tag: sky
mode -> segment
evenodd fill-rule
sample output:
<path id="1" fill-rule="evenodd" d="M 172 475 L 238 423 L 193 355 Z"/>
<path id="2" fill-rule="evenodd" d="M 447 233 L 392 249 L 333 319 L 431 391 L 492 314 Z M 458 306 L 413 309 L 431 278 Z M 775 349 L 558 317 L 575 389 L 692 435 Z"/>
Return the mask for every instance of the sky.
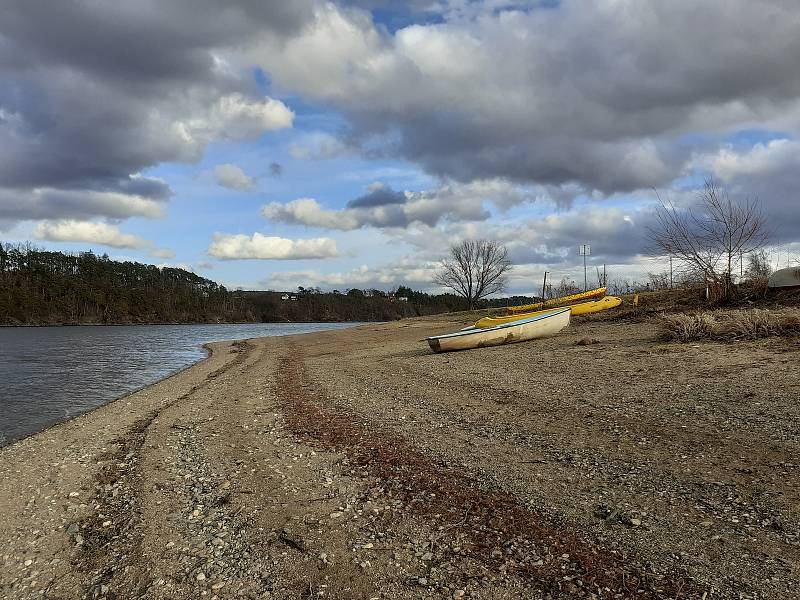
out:
<path id="1" fill-rule="evenodd" d="M 506 244 L 513 267 L 507 293 L 531 293 L 540 288 L 544 270 L 552 280 L 584 278 L 579 245 L 590 244 L 590 282 L 604 263 L 611 279 L 634 279 L 665 269 L 665 259 L 650 256 L 645 234 L 658 197 L 691 207 L 704 181 L 711 176 L 735 199 L 758 199 L 770 225 L 772 262 L 782 265 L 800 258 L 800 15 L 794 1 L 690 0 L 505 1 L 441 0 L 324 2 L 315 0 L 188 0 L 120 2 L 101 0 L 5 0 L 0 6 L 0 242 L 31 242 L 46 249 L 106 253 L 113 258 L 186 268 L 233 288 L 290 290 L 300 286 L 327 289 L 410 287 L 434 291 L 433 276 L 450 245 L 464 239 L 488 238 Z"/>

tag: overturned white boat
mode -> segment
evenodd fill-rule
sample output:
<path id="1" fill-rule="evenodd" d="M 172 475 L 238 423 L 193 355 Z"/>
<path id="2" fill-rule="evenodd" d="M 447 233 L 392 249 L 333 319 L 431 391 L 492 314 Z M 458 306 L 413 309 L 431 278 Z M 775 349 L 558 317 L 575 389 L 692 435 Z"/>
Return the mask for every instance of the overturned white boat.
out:
<path id="1" fill-rule="evenodd" d="M 473 328 L 438 336 L 428 337 L 427 341 L 434 352 L 443 352 L 501 345 L 552 336 L 560 331 L 570 323 L 570 308 L 566 307 L 505 324 L 483 329 Z"/>
<path id="2" fill-rule="evenodd" d="M 768 286 L 769 288 L 778 289 L 800 288 L 800 267 L 790 267 L 776 271 L 769 277 Z"/>

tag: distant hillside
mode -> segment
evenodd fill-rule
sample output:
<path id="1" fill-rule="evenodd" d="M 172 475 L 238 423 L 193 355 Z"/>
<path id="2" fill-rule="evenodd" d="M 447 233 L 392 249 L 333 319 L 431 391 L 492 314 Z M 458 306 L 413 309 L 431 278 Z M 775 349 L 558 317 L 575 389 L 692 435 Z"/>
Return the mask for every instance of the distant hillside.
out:
<path id="1" fill-rule="evenodd" d="M 347 293 L 323 293 L 316 289 L 299 288 L 296 292 L 261 292 L 231 291 L 213 281 L 181 269 L 160 267 L 134 262 L 120 262 L 89 252 L 73 254 L 40 250 L 27 245 L 0 244 L 0 325 L 167 323 L 286 322 L 335 321 L 382 321 L 466 309 L 465 301 L 452 294 L 431 295 L 400 286 L 393 296 L 377 290 L 351 290 Z"/>

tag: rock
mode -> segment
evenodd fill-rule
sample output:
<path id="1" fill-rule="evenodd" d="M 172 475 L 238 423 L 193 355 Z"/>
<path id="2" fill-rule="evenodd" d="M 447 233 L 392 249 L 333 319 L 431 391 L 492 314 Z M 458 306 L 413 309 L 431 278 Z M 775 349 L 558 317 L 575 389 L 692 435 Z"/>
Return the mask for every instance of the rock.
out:
<path id="1" fill-rule="evenodd" d="M 344 513 L 340 511 L 337 511 L 330 513 L 330 518 L 333 519 L 340 518 L 343 514 Z"/>
<path id="2" fill-rule="evenodd" d="M 102 527 L 109 527 L 112 525 L 112 521 L 111 520 L 107 520 L 102 523 Z"/>
<path id="3" fill-rule="evenodd" d="M 630 521 L 630 522 L 633 527 L 637 527 L 641 526 L 642 522 L 640 519 L 635 518 L 631 518 Z"/>
<path id="4" fill-rule="evenodd" d="M 466 594 L 465 590 L 461 589 L 458 589 L 453 592 L 453 597 L 454 599 L 458 599 L 463 598 Z"/>
<path id="5" fill-rule="evenodd" d="M 79 546 L 83 544 L 84 543 L 84 539 L 82 535 L 78 533 L 79 534 L 75 534 L 73 539 L 74 539 L 75 544 Z"/>
<path id="6" fill-rule="evenodd" d="M 211 587 L 213 590 L 217 590 L 220 589 L 225 586 L 225 582 L 221 581 L 220 581 L 213 583 Z"/>
<path id="7" fill-rule="evenodd" d="M 418 581 L 418 584 L 423 586 L 427 586 L 428 582 L 428 580 L 427 579 L 423 577 L 419 577 L 417 581 Z"/>
<path id="8" fill-rule="evenodd" d="M 595 344 L 599 343 L 599 340 L 589 337 L 584 337 L 576 342 L 577 345 L 582 346 L 586 346 Z"/>
<path id="9" fill-rule="evenodd" d="M 423 554 L 421 558 L 424 561 L 429 561 L 433 559 L 433 555 L 431 552 L 427 552 Z"/>
<path id="10" fill-rule="evenodd" d="M 196 580 L 199 581 L 204 581 L 206 578 L 205 574 L 203 572 L 199 572 L 196 576 Z"/>

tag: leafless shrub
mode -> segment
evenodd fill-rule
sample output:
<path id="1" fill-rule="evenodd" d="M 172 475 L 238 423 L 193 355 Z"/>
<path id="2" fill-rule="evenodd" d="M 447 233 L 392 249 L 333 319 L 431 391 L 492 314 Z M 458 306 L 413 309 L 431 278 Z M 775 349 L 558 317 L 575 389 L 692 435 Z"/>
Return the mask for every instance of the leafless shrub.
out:
<path id="1" fill-rule="evenodd" d="M 735 267 L 739 267 L 743 256 L 760 251 L 770 239 L 765 217 L 757 200 L 733 201 L 722 187 L 709 178 L 705 183 L 696 209 L 683 209 L 666 200 L 661 200 L 656 212 L 656 225 L 648 229 L 653 254 L 659 256 L 669 255 L 676 258 L 684 270 L 694 278 L 706 279 L 712 288 L 719 291 L 719 301 L 729 300 L 733 290 L 732 278 Z"/>
<path id="2" fill-rule="evenodd" d="M 771 337 L 800 335 L 800 313 L 796 311 L 788 312 L 778 312 L 766 310 L 754 309 L 748 310 L 707 312 L 694 314 L 683 314 L 661 315 L 660 326 L 664 339 L 682 342 L 705 340 L 731 341 Z"/>

